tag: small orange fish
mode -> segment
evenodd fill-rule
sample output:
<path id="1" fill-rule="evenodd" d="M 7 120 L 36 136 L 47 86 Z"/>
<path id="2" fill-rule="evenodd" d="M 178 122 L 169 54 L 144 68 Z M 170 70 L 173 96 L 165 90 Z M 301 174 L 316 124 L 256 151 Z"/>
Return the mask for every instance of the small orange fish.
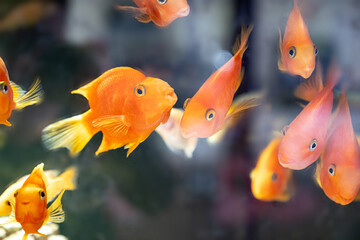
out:
<path id="1" fill-rule="evenodd" d="M 3 60 L 0 57 L 0 124 L 3 124 L 7 126 L 12 126 L 8 119 L 11 115 L 11 114 L 14 109 L 18 110 L 30 105 L 38 104 L 42 101 L 43 95 L 39 79 L 35 82 L 28 92 L 26 92 L 17 85 L 9 80 L 9 77 L 7 69 Z"/>
<path id="2" fill-rule="evenodd" d="M 100 131 L 103 133 L 103 140 L 96 154 L 125 146 L 128 149 L 127 156 L 157 128 L 160 123 L 166 123 L 170 115 L 171 109 L 178 99 L 173 89 L 167 83 L 160 79 L 151 77 L 147 77 L 139 71 L 129 67 L 118 67 L 107 71 L 99 77 L 88 84 L 72 92 L 82 95 L 87 98 L 91 109 L 83 114 L 59 121 L 48 126 L 43 131 L 43 140 L 47 149 L 54 149 L 62 147 L 68 148 L 71 154 L 75 155 L 81 151 L 89 141 L 93 135 Z"/>
<path id="3" fill-rule="evenodd" d="M 278 61 L 278 66 L 279 70 L 287 72 L 293 75 L 299 75 L 306 79 L 310 77 L 315 67 L 315 58 L 318 53 L 318 49 L 311 40 L 308 30 L 302 17 L 296 0 L 294 0 L 294 6 L 288 18 L 286 26 L 283 41 L 281 38 L 281 31 L 280 34 L 280 38 L 279 45 L 281 57 Z"/>
<path id="4" fill-rule="evenodd" d="M 43 168 L 44 164 L 42 163 L 35 167 L 30 176 L 25 181 L 21 188 L 14 192 L 15 202 L 12 202 L 12 212 L 7 223 L 14 222 L 20 223 L 25 233 L 22 239 L 26 240 L 29 234 L 38 234 L 45 237 L 47 236 L 37 231 L 47 222 L 59 223 L 63 222 L 65 218 L 65 214 L 62 208 L 61 200 L 64 190 L 59 195 L 47 210 L 48 196 L 47 198 L 48 189 L 47 180 L 44 174 Z"/>
<path id="5" fill-rule="evenodd" d="M 325 144 L 327 131 L 333 104 L 333 89 L 340 77 L 340 70 L 336 67 L 333 64 L 328 72 L 326 85 L 306 106 L 290 124 L 289 126 L 285 128 L 285 132 L 280 144 L 279 153 L 279 160 L 281 165 L 288 168 L 296 170 L 304 169 L 318 159 Z M 320 84 L 311 84 L 311 86 L 317 86 Z"/>
<path id="6" fill-rule="evenodd" d="M 333 115 L 332 122 L 328 134 L 327 141 L 321 156 L 320 162 L 317 167 L 316 175 L 315 177 L 325 193 L 330 199 L 339 204 L 345 205 L 351 203 L 356 197 L 360 188 L 360 151 L 358 142 L 354 132 L 347 100 L 345 92 L 340 95 L 339 103 L 336 110 Z"/>
<path id="7" fill-rule="evenodd" d="M 44 172 L 46 178 L 48 182 L 48 191 L 47 189 L 48 197 L 47 195 L 49 201 L 52 201 L 61 191 L 66 190 L 72 190 L 76 189 L 76 183 L 77 171 L 76 167 L 70 167 L 64 171 L 60 176 L 58 171 L 54 170 L 48 170 Z M 10 186 L 1 194 L 0 199 L 0 216 L 9 216 L 12 210 L 11 203 L 15 201 L 14 196 L 15 191 L 21 187 L 29 176 L 30 175 L 26 175 L 17 180 L 15 183 Z"/>
<path id="8" fill-rule="evenodd" d="M 278 157 L 279 144 L 281 139 L 275 137 L 263 151 L 260 156 L 256 166 L 254 170 L 253 169 L 250 175 L 251 179 L 251 187 L 254 197 L 260 200 L 265 201 L 275 201 L 286 202 L 292 197 L 294 193 L 294 189 L 292 177 L 292 170 L 283 167 L 279 164 Z"/>
<path id="9" fill-rule="evenodd" d="M 192 137 L 206 138 L 211 136 L 223 128 L 226 121 L 240 114 L 244 110 L 253 106 L 252 100 L 249 102 L 245 101 L 235 110 L 229 114 L 228 113 L 233 101 L 234 95 L 241 83 L 243 75 L 241 70 L 242 58 L 244 53 L 247 48 L 247 41 L 253 28 L 251 25 L 248 29 L 242 28 L 240 43 L 235 44 L 234 50 L 235 54 L 231 59 L 208 78 L 195 95 L 191 99 L 187 99 L 184 104 L 185 110 L 181 122 L 181 128 L 183 136 L 187 138 Z"/>
<path id="10" fill-rule="evenodd" d="M 180 17 L 184 17 L 189 15 L 190 9 L 189 4 L 188 6 L 187 0 L 133 0 L 138 7 L 122 6 L 117 6 L 116 5 L 117 9 L 132 12 L 137 20 L 144 23 L 147 23 L 151 21 L 155 24 L 160 27 L 165 27 L 167 26 L 176 19 Z"/>
<path id="11" fill-rule="evenodd" d="M 172 108 L 169 119 L 165 124 L 160 124 L 155 130 L 162 138 L 170 150 L 174 152 L 184 151 L 187 158 L 192 158 L 193 153 L 197 145 L 198 141 L 196 137 L 192 138 L 184 138 L 181 133 L 180 124 L 181 119 L 183 114 L 183 109 Z"/>

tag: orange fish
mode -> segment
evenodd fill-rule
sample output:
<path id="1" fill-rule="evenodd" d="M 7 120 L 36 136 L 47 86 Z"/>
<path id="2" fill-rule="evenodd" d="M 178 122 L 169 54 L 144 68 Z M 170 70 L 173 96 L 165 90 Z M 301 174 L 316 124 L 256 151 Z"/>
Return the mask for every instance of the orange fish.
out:
<path id="1" fill-rule="evenodd" d="M 285 129 L 283 137 L 280 144 L 279 153 L 279 160 L 281 165 L 288 168 L 296 170 L 304 169 L 305 168 L 317 160 L 320 155 L 326 140 L 326 136 L 333 104 L 333 89 L 340 77 L 340 70 L 333 65 L 328 72 L 327 81 L 326 85 L 306 106 L 292 122 Z M 317 86 L 320 84 L 310 84 L 313 86 Z M 319 81 L 319 77 L 318 79 L 315 81 Z"/>
<path id="2" fill-rule="evenodd" d="M 246 29 L 243 27 L 241 36 L 240 43 L 235 44 L 234 50 L 235 54 L 230 60 L 209 77 L 194 96 L 194 97 L 185 101 L 184 106 L 185 110 L 181 122 L 181 128 L 183 136 L 187 138 L 192 137 L 206 138 L 211 136 L 223 128 L 226 121 L 233 117 L 235 117 L 247 109 L 253 106 L 252 98 L 250 102 L 246 101 L 239 105 L 238 108 L 229 114 L 229 110 L 233 101 L 234 95 L 241 83 L 243 75 L 241 70 L 242 58 L 244 53 L 247 48 L 247 41 L 253 28 L 252 26 Z"/>
<path id="3" fill-rule="evenodd" d="M 256 166 L 254 170 L 253 169 L 250 175 L 251 179 L 251 187 L 254 197 L 260 200 L 265 201 L 275 201 L 286 202 L 292 197 L 294 193 L 294 189 L 292 177 L 292 170 L 283 167 L 279 164 L 278 157 L 279 144 L 281 139 L 275 137 L 263 151 L 260 156 Z"/>
<path id="4" fill-rule="evenodd" d="M 122 6 L 117 6 L 116 5 L 117 9 L 132 12 L 137 20 L 144 23 L 147 23 L 151 21 L 155 24 L 160 27 L 165 27 L 167 26 L 176 19 L 180 17 L 184 17 L 189 15 L 190 9 L 189 4 L 188 6 L 187 0 L 133 0 L 138 7 Z"/>
<path id="5" fill-rule="evenodd" d="M 178 99 L 170 85 L 159 78 L 147 77 L 141 72 L 129 67 L 118 67 L 107 71 L 99 77 L 88 84 L 72 92 L 82 95 L 87 98 L 91 109 L 83 114 L 59 121 L 48 126 L 43 131 L 43 140 L 47 149 L 54 149 L 62 147 L 68 148 L 71 154 L 75 155 L 81 151 L 89 141 L 93 135 L 100 131 L 103 133 L 103 140 L 96 154 L 125 146 L 128 149 L 127 156 L 156 129 L 160 123 L 166 123 L 169 117 L 171 109 Z"/>
<path id="6" fill-rule="evenodd" d="M 66 190 L 72 190 L 76 189 L 76 185 L 77 169 L 74 167 L 70 167 L 64 171 L 60 176 L 58 171 L 54 170 L 48 170 L 44 172 L 46 178 L 48 182 L 48 191 L 47 189 L 48 197 L 47 195 L 49 201 L 52 201 L 61 191 Z M 0 216 L 9 216 L 12 210 L 11 203 L 15 201 L 14 196 L 15 191 L 21 187 L 29 176 L 30 175 L 26 175 L 17 180 L 15 183 L 10 186 L 1 194 L 0 199 Z"/>
<path id="7" fill-rule="evenodd" d="M 339 204 L 345 205 L 350 203 L 354 200 L 358 193 L 360 188 L 360 151 L 357 139 L 353 129 L 348 103 L 345 92 L 340 95 L 339 103 L 335 112 L 334 112 L 325 147 L 322 153 L 320 162 L 317 167 L 317 173 L 315 177 L 325 193 L 330 199 Z"/>
<path id="8" fill-rule="evenodd" d="M 11 115 L 11 114 L 14 109 L 18 110 L 30 105 L 38 104 L 42 101 L 43 95 L 39 79 L 35 82 L 28 92 L 26 92 L 17 85 L 9 80 L 9 77 L 7 69 L 3 60 L 0 57 L 0 124 L 3 124 L 7 126 L 12 126 L 8 119 Z"/>
<path id="9" fill-rule="evenodd" d="M 315 58 L 318 53 L 318 49 L 311 40 L 308 30 L 302 17 L 296 0 L 294 0 L 294 6 L 288 18 L 286 26 L 283 40 L 282 41 L 280 32 L 280 38 L 279 45 L 281 57 L 278 61 L 278 66 L 279 70 L 287 72 L 293 75 L 299 75 L 306 79 L 311 75 L 314 70 L 315 66 Z"/>
<path id="10" fill-rule="evenodd" d="M 25 233 L 22 239 L 26 240 L 29 234 L 38 234 L 46 237 L 46 235 L 39 233 L 38 230 L 47 222 L 59 223 L 63 222 L 65 218 L 65 214 L 62 208 L 61 200 L 64 190 L 59 195 L 47 210 L 48 190 L 47 180 L 44 174 L 43 168 L 44 164 L 42 163 L 35 167 L 30 176 L 25 181 L 21 188 L 14 192 L 15 202 L 12 202 L 12 212 L 7 223 L 14 222 L 20 223 Z"/>

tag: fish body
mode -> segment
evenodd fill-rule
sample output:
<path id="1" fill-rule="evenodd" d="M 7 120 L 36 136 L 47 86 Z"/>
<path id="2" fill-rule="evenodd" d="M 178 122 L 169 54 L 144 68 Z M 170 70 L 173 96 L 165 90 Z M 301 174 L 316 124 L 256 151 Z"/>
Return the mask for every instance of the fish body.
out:
<path id="1" fill-rule="evenodd" d="M 133 0 L 138 7 L 122 6 L 117 6 L 117 9 L 127 11 L 132 13 L 139 22 L 147 23 L 151 21 L 155 24 L 160 27 L 165 27 L 172 23 L 176 19 L 182 17 L 189 16 L 190 8 L 186 0 Z"/>
<path id="2" fill-rule="evenodd" d="M 275 137 L 263 151 L 260 156 L 258 160 L 257 164 L 255 168 L 251 173 L 251 189 L 254 196 L 256 198 L 263 201 L 276 201 L 285 202 L 289 200 L 292 196 L 294 192 L 293 189 L 294 189 L 292 177 L 292 170 L 283 167 L 279 164 L 278 157 L 279 144 L 281 139 Z"/>
<path id="3" fill-rule="evenodd" d="M 318 49 L 314 44 L 311 39 L 306 25 L 302 17 L 296 0 L 294 0 L 294 6 L 288 18 L 283 39 L 281 39 L 281 32 L 280 35 L 280 40 L 279 44 L 281 57 L 278 62 L 278 66 L 281 71 L 285 71 L 293 75 L 299 75 L 306 79 L 310 77 L 315 67 L 315 58 L 318 53 Z"/>
<path id="4" fill-rule="evenodd" d="M 328 73 L 326 86 L 315 96 L 289 125 L 286 129 L 285 134 L 281 141 L 279 149 L 279 161 L 282 166 L 296 170 L 304 169 L 318 159 L 325 144 L 327 131 L 330 119 L 333 103 L 333 89 L 340 77 L 340 71 L 336 66 L 331 66 Z"/>
<path id="5" fill-rule="evenodd" d="M 192 137 L 206 138 L 211 136 L 223 128 L 226 120 L 229 118 L 228 112 L 233 101 L 234 95 L 241 83 L 243 74 L 242 73 L 241 67 L 243 55 L 247 47 L 247 41 L 252 30 L 252 26 L 247 29 L 243 28 L 239 45 L 234 56 L 226 63 L 209 77 L 193 97 L 184 104 L 185 110 L 181 122 L 181 128 L 183 136 L 187 138 Z"/>
<path id="6" fill-rule="evenodd" d="M 320 163 L 317 167 L 317 174 L 318 182 L 327 196 L 336 203 L 344 205 L 351 203 L 356 197 L 359 191 L 360 185 L 360 151 L 356 136 L 354 132 L 347 100 L 345 92 L 343 92 L 340 97 L 338 106 L 334 113 L 325 146 L 321 156 Z"/>
<path id="7" fill-rule="evenodd" d="M 47 210 L 48 199 L 47 192 L 48 186 L 46 177 L 43 170 L 43 163 L 35 167 L 30 176 L 26 179 L 21 188 L 20 188 L 14 193 L 15 203 L 12 203 L 13 209 L 12 207 L 14 217 L 13 221 L 20 223 L 25 233 L 22 239 L 25 240 L 29 234 L 38 234 L 46 237 L 45 235 L 38 232 L 38 231 L 46 222 L 50 221 L 56 223 L 63 222 L 65 217 L 61 203 L 61 198 L 64 192 L 63 190 L 57 198 Z"/>
<path id="8" fill-rule="evenodd" d="M 170 115 L 171 109 L 178 99 L 173 89 L 163 80 L 151 77 L 147 77 L 141 72 L 129 67 L 119 67 L 107 71 L 99 77 L 81 88 L 72 92 L 83 95 L 89 102 L 90 110 L 81 115 L 78 115 L 55 123 L 50 125 L 43 130 L 43 140 L 45 144 L 49 149 L 53 149 L 61 147 L 67 147 L 73 155 L 79 153 L 91 138 L 95 134 L 100 131 L 103 133 L 103 140 L 96 154 L 125 146 L 128 150 L 127 156 L 157 128 L 160 123 L 166 123 Z"/>
<path id="9" fill-rule="evenodd" d="M 3 124 L 7 126 L 11 126 L 11 124 L 8 120 L 11 115 L 13 110 L 19 110 L 27 106 L 35 104 L 39 104 L 43 98 L 43 94 L 39 80 L 36 81 L 28 92 L 26 92 L 17 85 L 9 80 L 9 75 L 4 61 L 0 57 L 0 124 Z"/>
<path id="10" fill-rule="evenodd" d="M 76 189 L 76 185 L 77 171 L 76 167 L 70 167 L 64 171 L 60 176 L 58 171 L 54 170 L 48 170 L 44 171 L 45 176 L 47 179 L 48 184 L 47 197 L 49 201 L 51 201 L 64 190 L 72 190 Z M 11 206 L 11 202 L 14 202 L 14 194 L 17 189 L 21 188 L 25 181 L 30 175 L 26 175 L 17 180 L 14 184 L 10 185 L 0 196 L 0 216 L 10 216 L 12 208 Z"/>
<path id="11" fill-rule="evenodd" d="M 176 152 L 183 151 L 188 158 L 192 158 L 193 153 L 197 145 L 197 141 L 198 141 L 196 137 L 190 138 L 184 138 L 181 133 L 180 124 L 183 113 L 183 109 L 173 108 L 171 111 L 169 119 L 165 124 L 161 124 L 154 130 L 159 134 L 166 144 L 170 150 Z"/>

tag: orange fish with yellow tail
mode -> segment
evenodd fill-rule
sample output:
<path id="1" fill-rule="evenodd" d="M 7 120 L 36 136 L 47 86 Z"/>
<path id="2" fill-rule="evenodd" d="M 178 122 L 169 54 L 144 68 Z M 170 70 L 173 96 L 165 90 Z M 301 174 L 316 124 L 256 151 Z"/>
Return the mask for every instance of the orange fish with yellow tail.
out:
<path id="1" fill-rule="evenodd" d="M 0 57 L 0 124 L 3 124 L 7 126 L 11 126 L 11 124 L 8 120 L 11 115 L 13 110 L 19 110 L 30 105 L 38 104 L 42 101 L 43 97 L 43 93 L 39 79 L 35 82 L 28 92 L 26 92 L 17 85 L 9 80 L 9 75 L 6 67 L 4 61 Z"/>
<path id="2" fill-rule="evenodd" d="M 73 166 L 68 168 L 60 175 L 57 170 L 48 170 L 44 171 L 45 176 L 48 182 L 48 200 L 51 201 L 63 190 L 72 190 L 76 189 L 77 168 Z M 9 216 L 12 210 L 11 203 L 15 201 L 14 196 L 15 191 L 21 187 L 29 176 L 30 175 L 26 175 L 17 180 L 14 184 L 10 185 L 0 196 L 0 216 Z"/>
<path id="3" fill-rule="evenodd" d="M 243 73 L 241 64 L 244 53 L 247 47 L 248 38 L 253 28 L 251 25 L 248 29 L 244 28 L 242 29 L 240 41 L 235 45 L 234 49 L 235 55 L 226 63 L 208 78 L 198 91 L 191 99 L 187 99 L 184 104 L 185 110 L 181 122 L 181 129 L 183 136 L 187 138 L 192 137 L 206 138 L 213 135 L 224 127 L 226 121 L 241 114 L 245 110 L 253 106 L 253 99 L 248 101 L 244 101 L 235 110 L 228 114 L 230 108 L 233 101 L 234 95 L 242 81 Z"/>
<path id="4" fill-rule="evenodd" d="M 120 10 L 124 10 L 132 13 L 139 22 L 147 23 L 151 21 L 155 24 L 160 27 L 166 27 L 176 19 L 182 17 L 189 16 L 190 8 L 186 0 L 133 0 L 138 7 L 122 6 L 116 6 L 116 8 Z"/>
<path id="5" fill-rule="evenodd" d="M 318 159 L 325 144 L 327 131 L 330 119 L 333 103 L 333 89 L 339 80 L 341 72 L 339 68 L 332 63 L 328 72 L 326 85 L 306 106 L 298 115 L 284 130 L 284 135 L 281 141 L 279 149 L 279 161 L 282 166 L 296 170 L 304 169 Z M 320 84 L 311 84 L 308 86 L 317 86 Z M 321 79 L 315 79 L 315 81 L 321 81 Z"/>
<path id="6" fill-rule="evenodd" d="M 320 163 L 318 164 L 315 178 L 327 196 L 335 202 L 342 205 L 346 205 L 355 200 L 360 188 L 360 149 L 353 127 L 346 94 L 344 91 L 340 96 L 339 102 L 336 110 L 333 114 L 331 125 L 328 134 L 327 141 L 321 156 Z"/>
<path id="7" fill-rule="evenodd" d="M 87 112 L 52 124 L 43 129 L 43 142 L 48 149 L 54 149 L 62 147 L 67 147 L 72 155 L 78 154 L 95 134 L 100 131 L 103 133 L 103 139 L 101 144 L 96 153 L 96 155 L 103 152 L 125 146 L 128 149 L 127 156 L 157 128 L 162 123 L 166 123 L 170 115 L 170 111 L 178 99 L 170 85 L 161 79 L 151 77 L 147 77 L 139 71 L 129 67 L 118 67 L 107 71 L 99 77 L 88 84 L 72 92 L 82 95 L 87 98 L 90 108 Z"/>
<path id="8" fill-rule="evenodd" d="M 318 48 L 314 44 L 311 39 L 306 25 L 302 17 L 296 0 L 294 0 L 294 6 L 288 18 L 283 39 L 281 39 L 281 31 L 280 34 L 280 38 L 279 42 L 280 54 L 281 55 L 278 61 L 278 66 L 279 70 L 287 72 L 293 75 L 299 75 L 306 79 L 310 77 L 315 67 L 315 59 L 318 52 Z"/>
<path id="9" fill-rule="evenodd" d="M 65 214 L 62 208 L 61 200 L 64 190 L 59 195 L 49 208 L 47 208 L 48 200 L 48 184 L 43 169 L 44 164 L 42 163 L 35 167 L 30 176 L 25 181 L 21 188 L 14 193 L 14 202 L 11 203 L 12 207 L 12 212 L 7 223 L 16 222 L 20 223 L 25 233 L 22 239 L 26 240 L 29 234 L 38 234 L 45 237 L 47 236 L 37 231 L 47 222 L 60 223 L 65 220 Z"/>
<path id="10" fill-rule="evenodd" d="M 275 137 L 263 151 L 260 156 L 256 166 L 254 170 L 253 169 L 250 175 L 251 181 L 251 189 L 254 196 L 256 198 L 263 201 L 277 201 L 284 202 L 288 201 L 293 196 L 294 192 L 294 186 L 292 176 L 292 170 L 283 167 L 279 164 L 278 157 L 279 144 L 281 139 Z"/>

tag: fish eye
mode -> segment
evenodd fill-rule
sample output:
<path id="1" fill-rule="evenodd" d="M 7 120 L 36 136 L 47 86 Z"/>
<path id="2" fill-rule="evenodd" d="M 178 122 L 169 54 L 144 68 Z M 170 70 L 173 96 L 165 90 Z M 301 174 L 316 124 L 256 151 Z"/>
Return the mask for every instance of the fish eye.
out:
<path id="1" fill-rule="evenodd" d="M 191 99 L 192 98 L 187 98 L 184 103 L 183 106 L 184 111 L 185 110 Z"/>
<path id="2" fill-rule="evenodd" d="M 14 194 L 15 199 L 16 198 L 18 194 L 18 192 L 17 190 Z"/>
<path id="3" fill-rule="evenodd" d="M 314 46 L 314 55 L 317 56 L 319 51 L 317 46 L 315 44 Z"/>
<path id="4" fill-rule="evenodd" d="M 11 204 L 9 200 L 5 203 L 9 206 L 11 206 Z"/>
<path id="5" fill-rule="evenodd" d="M 44 191 L 40 191 L 39 193 L 41 200 L 44 200 L 45 198 L 45 192 Z"/>
<path id="6" fill-rule="evenodd" d="M 289 128 L 289 126 L 287 125 L 285 126 L 284 126 L 281 132 L 283 136 L 285 136 L 287 131 Z"/>
<path id="7" fill-rule="evenodd" d="M 210 121 L 214 119 L 215 115 L 215 110 L 213 109 L 208 109 L 206 112 L 205 117 L 207 121 Z"/>
<path id="8" fill-rule="evenodd" d="M 316 149 L 317 145 L 317 140 L 315 139 L 313 139 L 309 146 L 309 150 L 312 151 L 314 151 Z"/>
<path id="9" fill-rule="evenodd" d="M 157 0 L 158 3 L 162 5 L 166 4 L 168 0 Z"/>
<path id="10" fill-rule="evenodd" d="M 6 83 L 2 83 L 0 86 L 0 89 L 3 94 L 6 94 L 8 91 L 8 85 Z"/>
<path id="11" fill-rule="evenodd" d="M 135 94 L 137 97 L 141 97 L 145 95 L 146 94 L 146 90 L 145 86 L 141 85 L 136 85 L 134 89 Z"/>
<path id="12" fill-rule="evenodd" d="M 276 173 L 273 173 L 271 177 L 271 181 L 274 182 L 276 181 L 278 177 Z"/>
<path id="13" fill-rule="evenodd" d="M 328 173 L 332 176 L 334 176 L 336 168 L 336 165 L 334 164 L 330 164 L 328 168 Z"/>
<path id="14" fill-rule="evenodd" d="M 293 46 L 292 45 L 289 49 L 288 53 L 290 58 L 294 58 L 296 55 L 296 48 Z"/>

